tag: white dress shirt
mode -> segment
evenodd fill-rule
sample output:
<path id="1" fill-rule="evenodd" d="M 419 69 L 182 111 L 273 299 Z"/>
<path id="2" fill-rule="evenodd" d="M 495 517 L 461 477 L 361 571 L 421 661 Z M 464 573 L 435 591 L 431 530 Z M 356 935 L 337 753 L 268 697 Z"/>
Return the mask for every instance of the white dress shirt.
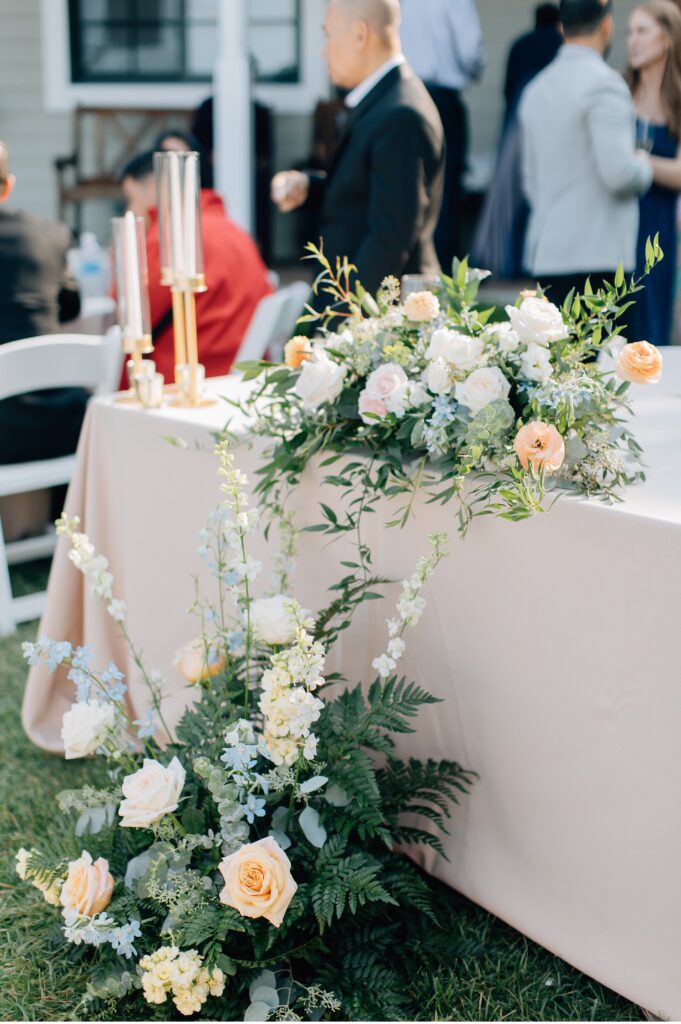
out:
<path id="1" fill-rule="evenodd" d="M 362 82 L 347 94 L 345 98 L 345 106 L 351 109 L 357 107 L 359 104 L 380 81 L 391 71 L 405 62 L 405 56 L 400 53 L 381 66 Z"/>
<path id="2" fill-rule="evenodd" d="M 475 0 L 401 0 L 402 25 L 401 34 L 404 54 L 415 72 L 424 82 L 460 91 L 473 80 L 479 78 L 485 66 L 486 56 L 481 23 Z"/>

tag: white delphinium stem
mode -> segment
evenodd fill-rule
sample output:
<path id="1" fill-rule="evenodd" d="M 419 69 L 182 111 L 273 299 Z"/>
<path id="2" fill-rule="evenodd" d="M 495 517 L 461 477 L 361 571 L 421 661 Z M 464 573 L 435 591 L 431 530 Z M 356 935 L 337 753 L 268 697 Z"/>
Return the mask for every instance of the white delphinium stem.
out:
<path id="1" fill-rule="evenodd" d="M 242 582 L 246 632 L 245 633 L 245 645 L 244 713 L 248 710 L 250 686 L 251 655 L 252 651 L 251 596 L 249 584 L 256 578 L 261 569 L 261 565 L 247 555 L 245 539 L 248 533 L 252 532 L 258 521 L 257 511 L 248 509 L 249 500 L 244 488 L 248 482 L 246 475 L 234 467 L 234 457 L 228 448 L 228 444 L 225 440 L 216 446 L 216 452 L 220 460 L 220 467 L 217 473 L 225 479 L 220 488 L 225 495 L 225 505 L 232 515 L 223 523 L 226 539 L 229 545 L 237 554 L 231 566 Z"/>
<path id="2" fill-rule="evenodd" d="M 127 605 L 113 596 L 113 576 L 108 567 L 109 563 L 106 557 L 97 553 L 87 534 L 77 532 L 80 521 L 79 517 L 70 518 L 63 514 L 56 524 L 57 534 L 68 537 L 71 544 L 69 558 L 74 565 L 89 581 L 92 593 L 107 602 L 107 611 L 118 624 L 126 643 L 150 693 L 153 707 L 171 743 L 173 739 L 172 734 L 164 719 L 161 708 L 162 696 L 154 673 L 150 674 L 130 636 L 126 625 Z"/>
<path id="3" fill-rule="evenodd" d="M 440 562 L 448 553 L 447 545 L 448 539 L 447 534 L 435 533 L 429 536 L 430 552 L 420 559 L 413 574 L 402 582 L 402 592 L 397 603 L 397 617 L 387 620 L 389 641 L 386 652 L 372 662 L 373 667 L 382 679 L 387 679 L 395 669 L 398 660 L 403 656 L 406 646 L 403 636 L 407 628 L 416 625 L 420 619 L 427 603 L 420 592 Z"/>

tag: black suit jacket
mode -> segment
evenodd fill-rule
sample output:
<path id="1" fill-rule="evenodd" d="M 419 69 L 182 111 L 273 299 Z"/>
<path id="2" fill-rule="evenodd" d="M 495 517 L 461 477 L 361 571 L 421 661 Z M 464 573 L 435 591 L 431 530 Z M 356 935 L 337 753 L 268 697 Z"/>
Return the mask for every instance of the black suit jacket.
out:
<path id="1" fill-rule="evenodd" d="M 69 280 L 66 268 L 66 255 L 71 236 L 65 225 L 45 220 L 23 212 L 0 208 L 0 343 L 59 332 L 60 319 L 68 320 L 78 315 L 79 307 L 78 295 L 74 283 Z"/>
<path id="2" fill-rule="evenodd" d="M 312 181 L 312 195 L 322 193 L 321 230 L 325 254 L 334 262 L 336 257 L 347 257 L 357 266 L 360 281 L 369 292 L 375 292 L 388 274 L 399 278 L 406 273 L 438 273 L 439 266 L 433 242 L 442 196 L 444 161 L 444 135 L 438 112 L 425 87 L 408 65 L 402 64 L 388 73 L 349 115 L 346 130 L 340 140 L 325 180 Z"/>

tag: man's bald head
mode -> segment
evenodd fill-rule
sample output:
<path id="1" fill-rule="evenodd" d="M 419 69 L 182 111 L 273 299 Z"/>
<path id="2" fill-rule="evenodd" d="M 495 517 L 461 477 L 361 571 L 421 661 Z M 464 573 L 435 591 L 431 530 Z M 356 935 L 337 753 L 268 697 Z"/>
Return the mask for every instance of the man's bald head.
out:
<path id="1" fill-rule="evenodd" d="M 334 84 L 351 90 L 392 57 L 400 53 L 401 48 L 399 35 L 400 17 L 399 0 L 329 0 L 325 22 L 326 45 L 325 52 L 330 77 Z"/>
<path id="2" fill-rule="evenodd" d="M 400 24 L 400 7 L 399 0 L 332 0 L 330 1 L 347 15 L 351 20 L 365 20 L 369 26 L 387 40 L 391 34 L 398 33 Z"/>

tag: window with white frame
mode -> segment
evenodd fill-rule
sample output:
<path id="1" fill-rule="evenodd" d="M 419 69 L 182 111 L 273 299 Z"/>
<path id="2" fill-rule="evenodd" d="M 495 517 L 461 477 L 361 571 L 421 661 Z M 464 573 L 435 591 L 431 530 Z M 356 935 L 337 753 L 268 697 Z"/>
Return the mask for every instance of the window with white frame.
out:
<path id="1" fill-rule="evenodd" d="M 210 81 L 215 63 L 218 34 L 218 0 L 69 0 L 69 29 L 71 56 L 71 78 L 73 83 L 132 83 L 195 82 Z M 248 0 L 250 50 L 257 82 L 264 84 L 298 84 L 301 79 L 301 29 L 300 0 Z"/>

